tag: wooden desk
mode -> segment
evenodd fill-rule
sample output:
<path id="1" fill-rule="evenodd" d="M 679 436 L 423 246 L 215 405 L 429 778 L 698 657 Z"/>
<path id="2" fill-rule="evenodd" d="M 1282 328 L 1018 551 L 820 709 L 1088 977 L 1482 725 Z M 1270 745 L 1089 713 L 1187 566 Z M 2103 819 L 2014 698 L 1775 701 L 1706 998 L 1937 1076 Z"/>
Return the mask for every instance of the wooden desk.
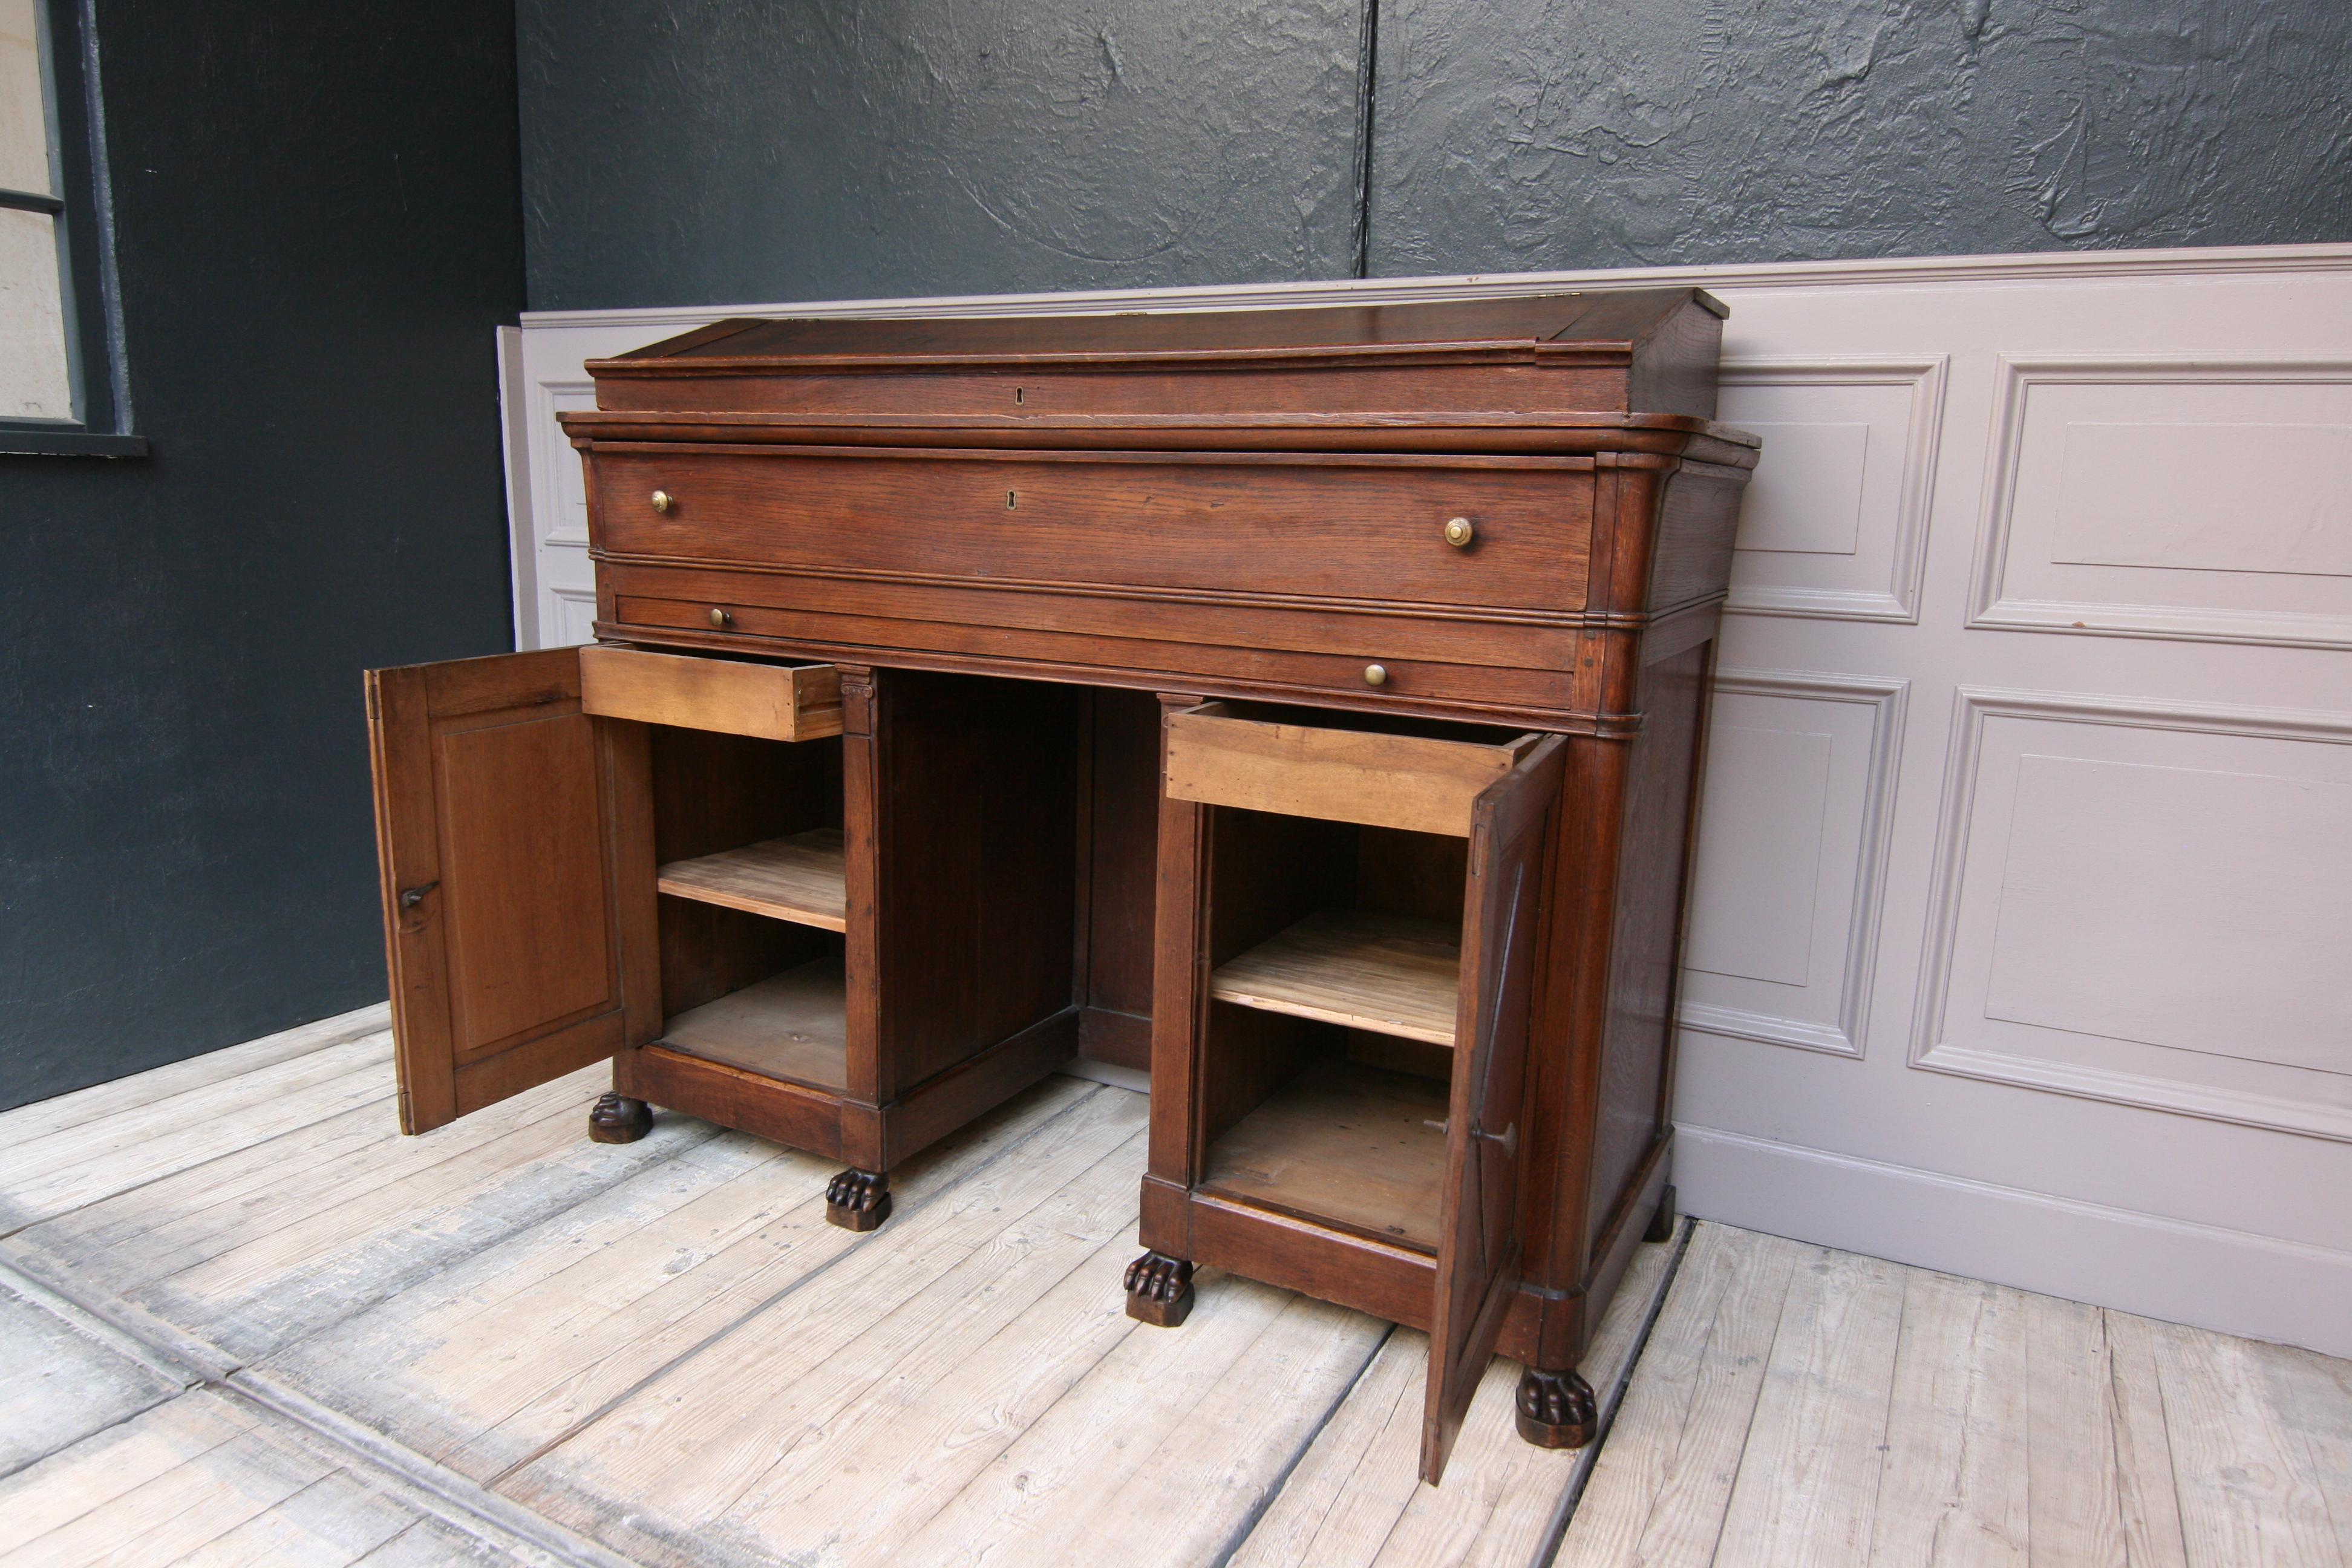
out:
<path id="1" fill-rule="evenodd" d="M 616 1065 L 591 1135 L 637 1138 L 663 1105 L 842 1159 L 828 1213 L 856 1229 L 883 1223 L 892 1167 L 1080 1053 L 1152 1071 L 1152 1128 L 1129 1311 L 1173 1326 L 1192 1307 L 1193 1266 L 1207 1262 L 1432 1331 L 1425 1474 L 1434 1480 L 1482 1366 L 1497 1349 L 1524 1362 L 1520 1429 L 1538 1443 L 1589 1441 L 1593 1398 L 1573 1369 L 1637 1238 L 1667 1224 L 1673 992 L 1714 639 L 1753 439 L 1712 425 L 1721 307 L 1688 289 L 1427 305 L 1078 317 L 722 322 L 592 368 L 600 406 L 563 419 L 587 466 L 599 645 L 372 674 L 369 694 L 405 1129 L 419 1131 L 604 1056 Z"/>

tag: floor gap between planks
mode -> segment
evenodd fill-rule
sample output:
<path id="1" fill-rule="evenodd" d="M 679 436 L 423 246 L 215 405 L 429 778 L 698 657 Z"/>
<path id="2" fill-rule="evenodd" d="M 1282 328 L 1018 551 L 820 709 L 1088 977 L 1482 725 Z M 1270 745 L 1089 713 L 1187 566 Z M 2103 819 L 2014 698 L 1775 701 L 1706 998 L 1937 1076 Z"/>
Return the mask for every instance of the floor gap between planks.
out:
<path id="1" fill-rule="evenodd" d="M 1205 1268 L 1192 1321 L 1167 1331 L 1127 1321 L 1118 1276 L 1132 1247 L 1144 1100 L 1126 1089 L 1064 1078 L 1039 1087 L 907 1167 L 891 1223 L 862 1238 L 824 1222 L 826 1162 L 668 1115 L 639 1145 L 593 1145 L 581 1133 L 604 1075 L 593 1068 L 419 1141 L 396 1137 L 380 1009 L 0 1116 L 0 1497 L 19 1526 L 0 1560 L 121 1562 L 849 1563 L 1349 1564 L 1889 1562 L 1947 1551 L 1973 1560 L 2352 1564 L 2352 1373 L 2345 1363 L 1701 1223 L 1643 1247 L 1586 1363 L 1603 1400 L 1603 1441 L 1582 1452 L 1531 1449 L 1512 1430 L 1513 1366 L 1491 1367 L 1442 1489 L 1416 1483 L 1423 1336 Z"/>

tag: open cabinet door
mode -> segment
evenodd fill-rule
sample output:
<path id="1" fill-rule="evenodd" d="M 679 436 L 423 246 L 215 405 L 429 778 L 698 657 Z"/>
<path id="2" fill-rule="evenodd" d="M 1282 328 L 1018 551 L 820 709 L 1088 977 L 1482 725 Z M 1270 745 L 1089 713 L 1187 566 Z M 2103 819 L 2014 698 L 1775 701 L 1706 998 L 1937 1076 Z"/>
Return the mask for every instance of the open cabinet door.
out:
<path id="1" fill-rule="evenodd" d="M 578 650 L 569 647 L 369 672 L 367 689 L 378 839 L 404 1133 L 421 1132 L 654 1037 L 661 1026 L 647 734 L 644 725 L 593 719 L 581 711 Z"/>
<path id="2" fill-rule="evenodd" d="M 1520 1242 L 1515 1227 L 1523 1152 L 1519 1120 L 1526 1080 L 1529 1019 L 1539 951 L 1536 928 L 1541 901 L 1547 819 L 1562 778 L 1566 742 L 1554 735 L 1536 746 L 1506 775 L 1482 792 L 1473 806 L 1443 1206 L 1421 1462 L 1422 1478 L 1435 1484 L 1491 1357 L 1520 1272 Z"/>

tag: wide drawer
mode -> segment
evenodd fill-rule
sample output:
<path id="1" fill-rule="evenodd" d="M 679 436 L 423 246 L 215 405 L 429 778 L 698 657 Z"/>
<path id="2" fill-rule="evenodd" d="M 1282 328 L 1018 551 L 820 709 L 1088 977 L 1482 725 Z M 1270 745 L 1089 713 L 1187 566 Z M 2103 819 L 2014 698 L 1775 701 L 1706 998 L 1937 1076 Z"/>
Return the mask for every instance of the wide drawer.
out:
<path id="1" fill-rule="evenodd" d="M 1591 463 L 1580 458 L 1392 458 L 1254 454 L 1015 454 L 741 450 L 626 446 L 593 451 L 596 542 L 610 555 L 916 577 L 1114 586 L 1317 599 L 1570 612 L 1584 607 L 1592 513 Z"/>
<path id="2" fill-rule="evenodd" d="M 1164 788 L 1171 798 L 1265 812 L 1465 837 L 1479 794 L 1504 777 L 1543 736 L 1463 727 L 1374 727 L 1372 721 L 1266 713 L 1245 705 L 1212 702 L 1171 715 L 1166 738 Z"/>
<path id="3" fill-rule="evenodd" d="M 599 645 L 579 650 L 583 710 L 591 715 L 790 742 L 839 735 L 843 730 L 839 672 L 826 664 L 793 666 L 666 653 Z"/>

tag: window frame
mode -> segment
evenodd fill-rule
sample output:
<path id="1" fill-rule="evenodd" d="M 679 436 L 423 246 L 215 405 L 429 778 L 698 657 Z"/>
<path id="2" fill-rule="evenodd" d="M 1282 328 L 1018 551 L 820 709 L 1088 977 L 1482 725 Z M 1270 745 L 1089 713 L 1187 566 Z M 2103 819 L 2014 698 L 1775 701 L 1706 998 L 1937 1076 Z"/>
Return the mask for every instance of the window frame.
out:
<path id="1" fill-rule="evenodd" d="M 51 134 L 57 149 L 56 195 L 0 189 L 0 207 L 45 213 L 56 222 L 60 257 L 60 292 L 74 411 L 72 419 L 0 418 L 0 453 L 145 457 L 149 444 L 131 431 L 131 407 L 124 363 L 119 282 L 114 263 L 111 202 L 106 167 L 102 103 L 98 89 L 94 0 L 37 0 L 43 75 Z"/>

